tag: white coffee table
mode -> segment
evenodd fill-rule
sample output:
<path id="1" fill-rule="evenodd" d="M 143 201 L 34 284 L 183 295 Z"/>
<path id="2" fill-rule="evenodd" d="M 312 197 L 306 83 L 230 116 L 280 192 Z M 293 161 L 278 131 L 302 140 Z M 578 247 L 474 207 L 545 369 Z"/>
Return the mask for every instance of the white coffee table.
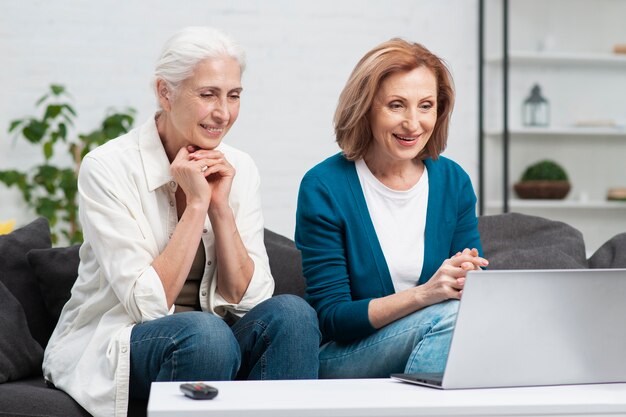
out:
<path id="1" fill-rule="evenodd" d="M 248 381 L 209 382 L 219 390 L 219 394 L 214 400 L 194 400 L 186 398 L 179 390 L 179 382 L 153 383 L 148 408 L 148 417 L 187 417 L 191 416 L 250 417 L 319 417 L 450 416 L 582 416 L 626 416 L 626 384 L 605 384 L 494 389 L 458 390 L 444 391 L 416 386 L 388 379 L 346 380 Z"/>

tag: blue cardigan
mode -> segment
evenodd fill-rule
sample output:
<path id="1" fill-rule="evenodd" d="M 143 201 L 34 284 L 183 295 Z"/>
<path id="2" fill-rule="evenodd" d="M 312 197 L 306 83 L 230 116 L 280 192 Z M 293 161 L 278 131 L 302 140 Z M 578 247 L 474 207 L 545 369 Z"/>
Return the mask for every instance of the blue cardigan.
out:
<path id="1" fill-rule="evenodd" d="M 364 337 L 376 331 L 368 319 L 368 305 L 371 299 L 382 297 L 395 293 L 389 270 L 374 228 L 359 181 L 354 162 L 346 160 L 342 154 L 336 154 L 311 169 L 304 177 L 300 186 L 296 219 L 295 243 L 302 253 L 303 271 L 307 283 L 306 298 L 317 311 L 324 340 L 348 341 Z M 482 255 L 477 219 L 475 211 L 476 199 L 469 177 L 459 165 L 443 156 L 436 160 L 428 159 L 424 161 L 428 171 L 429 191 L 425 236 L 424 263 L 418 285 L 428 281 L 445 260 L 465 248 L 477 248 Z"/>

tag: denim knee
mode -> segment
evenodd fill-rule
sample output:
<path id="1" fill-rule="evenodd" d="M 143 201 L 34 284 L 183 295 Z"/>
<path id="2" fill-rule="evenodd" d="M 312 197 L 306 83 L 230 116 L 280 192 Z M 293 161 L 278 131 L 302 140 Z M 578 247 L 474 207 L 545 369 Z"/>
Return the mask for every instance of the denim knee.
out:
<path id="1" fill-rule="evenodd" d="M 288 331 L 295 335 L 305 333 L 307 333 L 314 337 L 321 339 L 321 335 L 319 331 L 319 325 L 316 312 L 305 300 L 300 297 L 289 294 L 284 294 L 273 297 L 265 302 L 273 309 L 273 322 L 284 331 Z"/>
<path id="2" fill-rule="evenodd" d="M 421 373 L 425 372 L 434 373 L 441 373 L 445 368 L 448 353 L 459 304 L 458 300 L 450 300 L 433 305 L 421 310 L 421 312 L 426 315 L 429 328 L 426 333 L 420 335 L 414 341 L 414 347 L 408 359 L 404 372 L 409 373 Z"/>
<path id="3" fill-rule="evenodd" d="M 182 322 L 177 338 L 177 361 L 180 369 L 189 369 L 192 373 L 201 372 L 202 379 L 213 380 L 230 380 L 234 378 L 241 364 L 241 355 L 238 343 L 231 329 L 221 318 L 205 312 L 178 313 Z M 188 366 L 182 366 L 182 362 L 186 362 Z M 179 380 L 182 375 L 178 375 Z"/>
<path id="4" fill-rule="evenodd" d="M 436 327 L 441 328 L 453 328 L 456 321 L 459 305 L 459 300 L 451 299 L 428 307 L 430 315 L 432 313 L 432 319 Z"/>

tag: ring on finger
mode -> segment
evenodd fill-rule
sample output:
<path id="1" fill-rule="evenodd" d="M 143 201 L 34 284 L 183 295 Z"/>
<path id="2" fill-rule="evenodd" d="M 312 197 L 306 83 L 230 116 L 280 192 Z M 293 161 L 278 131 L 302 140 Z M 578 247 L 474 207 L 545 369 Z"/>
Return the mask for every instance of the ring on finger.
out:
<path id="1" fill-rule="evenodd" d="M 201 168 L 201 172 L 203 173 L 209 168 L 207 167 L 209 166 L 205 165 Z"/>

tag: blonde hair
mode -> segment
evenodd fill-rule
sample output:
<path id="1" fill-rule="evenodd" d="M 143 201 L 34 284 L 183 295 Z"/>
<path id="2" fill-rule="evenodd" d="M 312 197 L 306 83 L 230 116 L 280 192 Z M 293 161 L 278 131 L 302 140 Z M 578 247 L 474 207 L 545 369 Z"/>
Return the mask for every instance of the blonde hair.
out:
<path id="1" fill-rule="evenodd" d="M 450 117 L 454 104 L 454 89 L 450 72 L 443 61 L 420 44 L 408 42 L 397 37 L 379 45 L 368 52 L 356 65 L 340 95 L 334 118 L 336 141 L 348 160 L 355 160 L 363 158 L 373 138 L 369 121 L 367 116 L 373 101 L 385 78 L 394 73 L 408 71 L 421 67 L 429 68 L 434 74 L 437 81 L 437 120 L 431 137 L 417 158 L 422 159 L 428 158 L 437 159 L 446 147 Z"/>

